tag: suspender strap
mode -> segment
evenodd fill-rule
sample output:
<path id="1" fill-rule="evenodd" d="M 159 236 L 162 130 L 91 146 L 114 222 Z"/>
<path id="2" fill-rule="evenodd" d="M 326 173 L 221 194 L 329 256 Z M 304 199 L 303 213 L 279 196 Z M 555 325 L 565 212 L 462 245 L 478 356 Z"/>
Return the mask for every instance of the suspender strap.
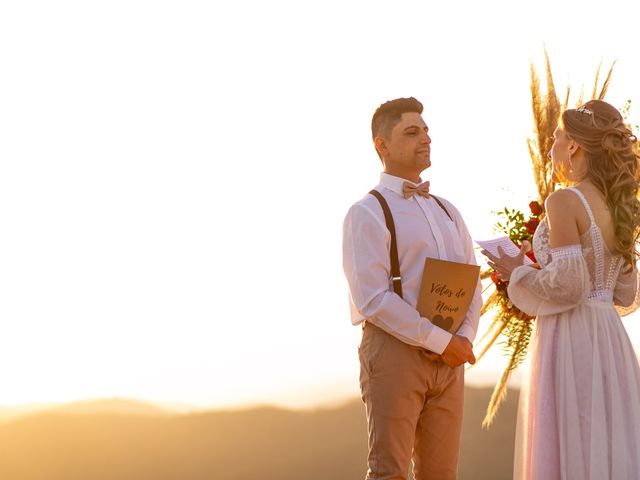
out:
<path id="1" fill-rule="evenodd" d="M 392 281 L 394 292 L 402 298 L 402 288 L 399 263 L 395 228 L 393 218 L 391 212 L 387 203 L 383 196 L 375 189 L 368 192 L 377 198 L 382 208 L 384 215 L 387 228 L 389 230 L 391 238 L 390 252 L 391 268 Z"/>
<path id="2" fill-rule="evenodd" d="M 439 198 L 434 195 L 430 194 L 430 198 L 431 196 L 438 204 L 447 215 L 453 223 L 453 219 L 443 204 Z"/>

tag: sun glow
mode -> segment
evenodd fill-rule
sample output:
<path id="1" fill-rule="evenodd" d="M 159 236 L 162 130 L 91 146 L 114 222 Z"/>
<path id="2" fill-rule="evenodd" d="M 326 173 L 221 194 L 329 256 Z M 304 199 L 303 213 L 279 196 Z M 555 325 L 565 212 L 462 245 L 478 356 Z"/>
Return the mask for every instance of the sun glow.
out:
<path id="1" fill-rule="evenodd" d="M 275 402 L 285 405 L 312 405 L 358 395 L 357 329 L 349 325 L 347 290 L 341 267 L 341 223 L 348 207 L 377 183 L 380 168 L 369 135 L 370 115 L 381 101 L 413 94 L 423 102 L 432 140 L 432 168 L 426 173 L 434 191 L 451 200 L 464 215 L 474 238 L 492 237 L 493 213 L 506 205 L 525 207 L 535 193 L 525 138 L 532 132 L 529 91 L 529 61 L 540 62 L 545 41 L 560 90 L 570 83 L 577 93 L 583 83 L 588 92 L 598 63 L 618 60 L 607 99 L 617 107 L 632 98 L 632 115 L 640 98 L 634 30 L 619 25 L 637 17 L 639 7 L 624 4 L 625 18 L 616 18 L 614 1 L 599 16 L 601 35 L 580 35 L 579 45 L 564 25 L 589 23 L 582 2 L 567 6 L 544 0 L 522 12 L 512 3 L 412 3 L 413 11 L 385 8 L 374 2 L 363 8 L 337 1 L 307 6 L 293 2 L 237 3 L 117 1 L 108 4 L 28 1 L 6 5 L 0 18 L 1 60 L 7 74 L 0 78 L 1 223 L 0 314 L 0 406 L 116 396 L 199 406 L 216 406 Z M 470 383 L 492 384 L 501 366 L 499 350 L 467 374 Z M 628 329 L 638 347 L 640 331 L 629 319 Z"/>

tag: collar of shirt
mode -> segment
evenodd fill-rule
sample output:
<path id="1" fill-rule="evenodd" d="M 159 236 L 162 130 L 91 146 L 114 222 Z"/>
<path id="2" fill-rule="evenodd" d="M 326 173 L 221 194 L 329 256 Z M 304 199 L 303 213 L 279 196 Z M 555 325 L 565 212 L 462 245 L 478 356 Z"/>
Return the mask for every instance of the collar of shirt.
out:
<path id="1" fill-rule="evenodd" d="M 380 176 L 380 184 L 392 191 L 404 197 L 403 188 L 403 183 L 407 182 L 415 186 L 421 185 L 422 180 L 417 184 L 413 182 L 403 178 L 394 176 L 383 172 Z"/>
<path id="2" fill-rule="evenodd" d="M 441 228 L 447 228 L 446 223 L 441 217 L 440 207 L 436 205 L 433 200 L 416 195 L 408 199 L 416 202 L 422 211 L 426 220 L 429 224 L 434 238 L 439 258 L 447 259 L 447 251 Z M 404 198 L 403 189 L 403 183 L 408 182 L 416 186 L 420 185 L 403 178 L 394 176 L 383 172 L 380 177 L 380 184 L 385 187 Z"/>

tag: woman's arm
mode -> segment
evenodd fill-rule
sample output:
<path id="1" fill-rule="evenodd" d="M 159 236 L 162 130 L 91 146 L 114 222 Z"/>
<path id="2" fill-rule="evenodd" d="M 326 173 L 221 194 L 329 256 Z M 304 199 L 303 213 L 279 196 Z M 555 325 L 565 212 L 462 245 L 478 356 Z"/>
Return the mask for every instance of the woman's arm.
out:
<path id="1" fill-rule="evenodd" d="M 547 221 L 549 226 L 552 261 L 544 268 L 540 270 L 527 266 L 514 266 L 514 257 L 505 258 L 501 256 L 492 262 L 504 278 L 509 278 L 508 294 L 511 300 L 518 308 L 531 315 L 553 314 L 572 309 L 586 299 L 590 289 L 590 279 L 585 261 L 582 255 L 578 225 L 578 216 L 585 211 L 578 197 L 570 191 L 561 190 L 553 193 L 549 196 L 546 203 Z"/>

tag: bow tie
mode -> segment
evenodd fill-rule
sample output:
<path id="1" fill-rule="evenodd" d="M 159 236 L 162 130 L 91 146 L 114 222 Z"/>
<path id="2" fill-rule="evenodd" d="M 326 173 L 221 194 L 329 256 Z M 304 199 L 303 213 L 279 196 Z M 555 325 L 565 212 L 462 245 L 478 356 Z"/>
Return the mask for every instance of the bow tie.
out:
<path id="1" fill-rule="evenodd" d="M 430 182 L 425 182 L 421 184 L 416 186 L 408 182 L 403 182 L 403 194 L 406 199 L 408 199 L 417 194 L 426 198 L 430 197 L 429 196 L 429 188 Z"/>

